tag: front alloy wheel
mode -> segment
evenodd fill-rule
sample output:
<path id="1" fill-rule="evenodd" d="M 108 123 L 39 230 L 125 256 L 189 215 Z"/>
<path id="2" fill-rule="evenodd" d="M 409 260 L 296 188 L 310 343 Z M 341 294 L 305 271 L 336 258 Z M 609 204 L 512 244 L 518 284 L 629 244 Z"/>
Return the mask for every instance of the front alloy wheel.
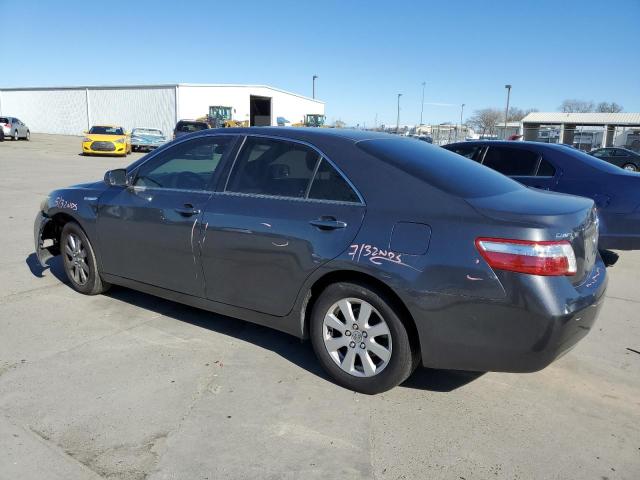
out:
<path id="1" fill-rule="evenodd" d="M 64 225 L 61 235 L 60 242 L 60 248 L 63 259 L 65 271 L 72 287 L 77 291 L 84 294 L 93 295 L 101 293 L 107 290 L 110 286 L 107 282 L 103 281 L 97 268 L 96 256 L 90 241 L 83 230 L 77 223 L 70 221 Z"/>
<path id="2" fill-rule="evenodd" d="M 72 280 L 79 285 L 86 285 L 90 273 L 89 266 L 87 263 L 87 252 L 83 243 L 79 236 L 71 232 L 66 238 L 66 242 L 64 247 L 64 251 L 66 256 L 67 273 Z"/>
<path id="3" fill-rule="evenodd" d="M 637 165 L 631 164 L 625 164 L 622 168 L 628 171 L 636 172 L 638 170 L 636 166 Z"/>

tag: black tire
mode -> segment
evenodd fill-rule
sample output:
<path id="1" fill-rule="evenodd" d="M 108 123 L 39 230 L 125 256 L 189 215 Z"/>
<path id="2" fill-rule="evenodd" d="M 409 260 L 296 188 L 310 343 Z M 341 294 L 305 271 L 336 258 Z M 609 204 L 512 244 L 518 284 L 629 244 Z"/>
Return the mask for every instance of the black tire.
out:
<path id="1" fill-rule="evenodd" d="M 96 295 L 104 292 L 110 288 L 110 284 L 104 281 L 101 277 L 97 268 L 96 256 L 90 241 L 80 226 L 74 222 L 68 222 L 63 228 L 61 235 L 60 248 L 63 259 L 65 272 L 72 287 L 79 292 L 88 295 Z M 74 265 L 74 260 L 66 248 L 70 243 L 69 237 L 74 237 L 74 242 L 79 239 L 85 253 L 84 259 L 88 270 L 85 274 L 86 278 L 85 282 L 79 274 L 74 279 L 74 270 L 79 271 Z"/>
<path id="2" fill-rule="evenodd" d="M 12 138 L 13 141 L 18 141 L 19 139 L 19 135 L 17 129 L 14 132 L 14 134 Z"/>
<path id="3" fill-rule="evenodd" d="M 376 288 L 364 284 L 340 282 L 328 286 L 320 295 L 314 305 L 310 321 L 310 333 L 312 345 L 321 365 L 336 383 L 346 388 L 365 394 L 377 394 L 388 390 L 405 381 L 411 374 L 417 365 L 419 356 L 412 349 L 407 330 L 400 318 L 393 302 L 383 292 L 379 292 Z M 348 298 L 362 300 L 368 303 L 378 311 L 386 323 L 390 333 L 392 345 L 391 356 L 387 364 L 380 372 L 369 377 L 355 376 L 347 372 L 340 367 L 329 353 L 324 340 L 324 317 L 336 302 Z"/>
<path id="4" fill-rule="evenodd" d="M 30 141 L 30 132 L 28 129 L 26 135 L 25 139 L 26 141 Z"/>
<path id="5" fill-rule="evenodd" d="M 632 163 L 626 163 L 622 168 L 628 171 L 638 171 L 638 169 L 636 165 Z"/>

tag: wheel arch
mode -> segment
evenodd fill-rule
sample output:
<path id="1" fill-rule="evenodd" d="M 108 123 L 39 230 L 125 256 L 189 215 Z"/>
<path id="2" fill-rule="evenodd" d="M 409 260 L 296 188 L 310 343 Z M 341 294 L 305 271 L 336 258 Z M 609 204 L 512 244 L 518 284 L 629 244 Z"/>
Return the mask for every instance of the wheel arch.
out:
<path id="1" fill-rule="evenodd" d="M 91 242 L 91 239 L 86 230 L 79 219 L 65 212 L 58 212 L 50 216 L 51 222 L 48 223 L 42 234 L 42 239 L 51 239 L 57 247 L 56 255 L 60 253 L 59 248 L 62 230 L 67 223 L 72 222 L 77 223 L 87 237 Z"/>
<path id="2" fill-rule="evenodd" d="M 338 270 L 329 272 L 316 279 L 306 292 L 301 314 L 303 338 L 309 338 L 309 328 L 311 313 L 316 302 L 321 293 L 330 285 L 341 282 L 352 282 L 372 287 L 372 289 L 381 292 L 389 299 L 406 329 L 411 343 L 411 347 L 415 354 L 420 354 L 420 345 L 418 331 L 413 317 L 405 303 L 397 293 L 384 282 L 369 274 L 363 272 L 352 270 Z"/>

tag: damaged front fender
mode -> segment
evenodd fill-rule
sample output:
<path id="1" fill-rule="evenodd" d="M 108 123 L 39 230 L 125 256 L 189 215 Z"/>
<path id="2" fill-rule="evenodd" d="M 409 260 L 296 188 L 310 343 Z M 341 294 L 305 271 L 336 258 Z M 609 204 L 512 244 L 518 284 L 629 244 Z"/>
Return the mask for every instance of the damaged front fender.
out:
<path id="1" fill-rule="evenodd" d="M 57 243 L 55 236 L 55 225 L 51 218 L 48 217 L 40 211 L 37 215 L 34 224 L 34 231 L 35 253 L 39 263 L 43 268 L 47 267 L 47 261 L 54 256 L 59 255 L 59 246 Z M 52 240 L 51 245 L 45 245 L 46 240 Z"/>

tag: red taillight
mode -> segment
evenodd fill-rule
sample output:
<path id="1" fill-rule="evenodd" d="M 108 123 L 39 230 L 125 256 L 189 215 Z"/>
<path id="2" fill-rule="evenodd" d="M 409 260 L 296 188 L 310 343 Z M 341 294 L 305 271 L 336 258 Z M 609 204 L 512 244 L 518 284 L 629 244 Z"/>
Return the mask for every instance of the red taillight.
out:
<path id="1" fill-rule="evenodd" d="M 570 276 L 575 274 L 577 270 L 576 258 L 572 246 L 568 241 L 534 241 L 494 238 L 477 238 L 476 247 L 482 256 L 492 268 L 536 275 L 555 276 Z"/>

